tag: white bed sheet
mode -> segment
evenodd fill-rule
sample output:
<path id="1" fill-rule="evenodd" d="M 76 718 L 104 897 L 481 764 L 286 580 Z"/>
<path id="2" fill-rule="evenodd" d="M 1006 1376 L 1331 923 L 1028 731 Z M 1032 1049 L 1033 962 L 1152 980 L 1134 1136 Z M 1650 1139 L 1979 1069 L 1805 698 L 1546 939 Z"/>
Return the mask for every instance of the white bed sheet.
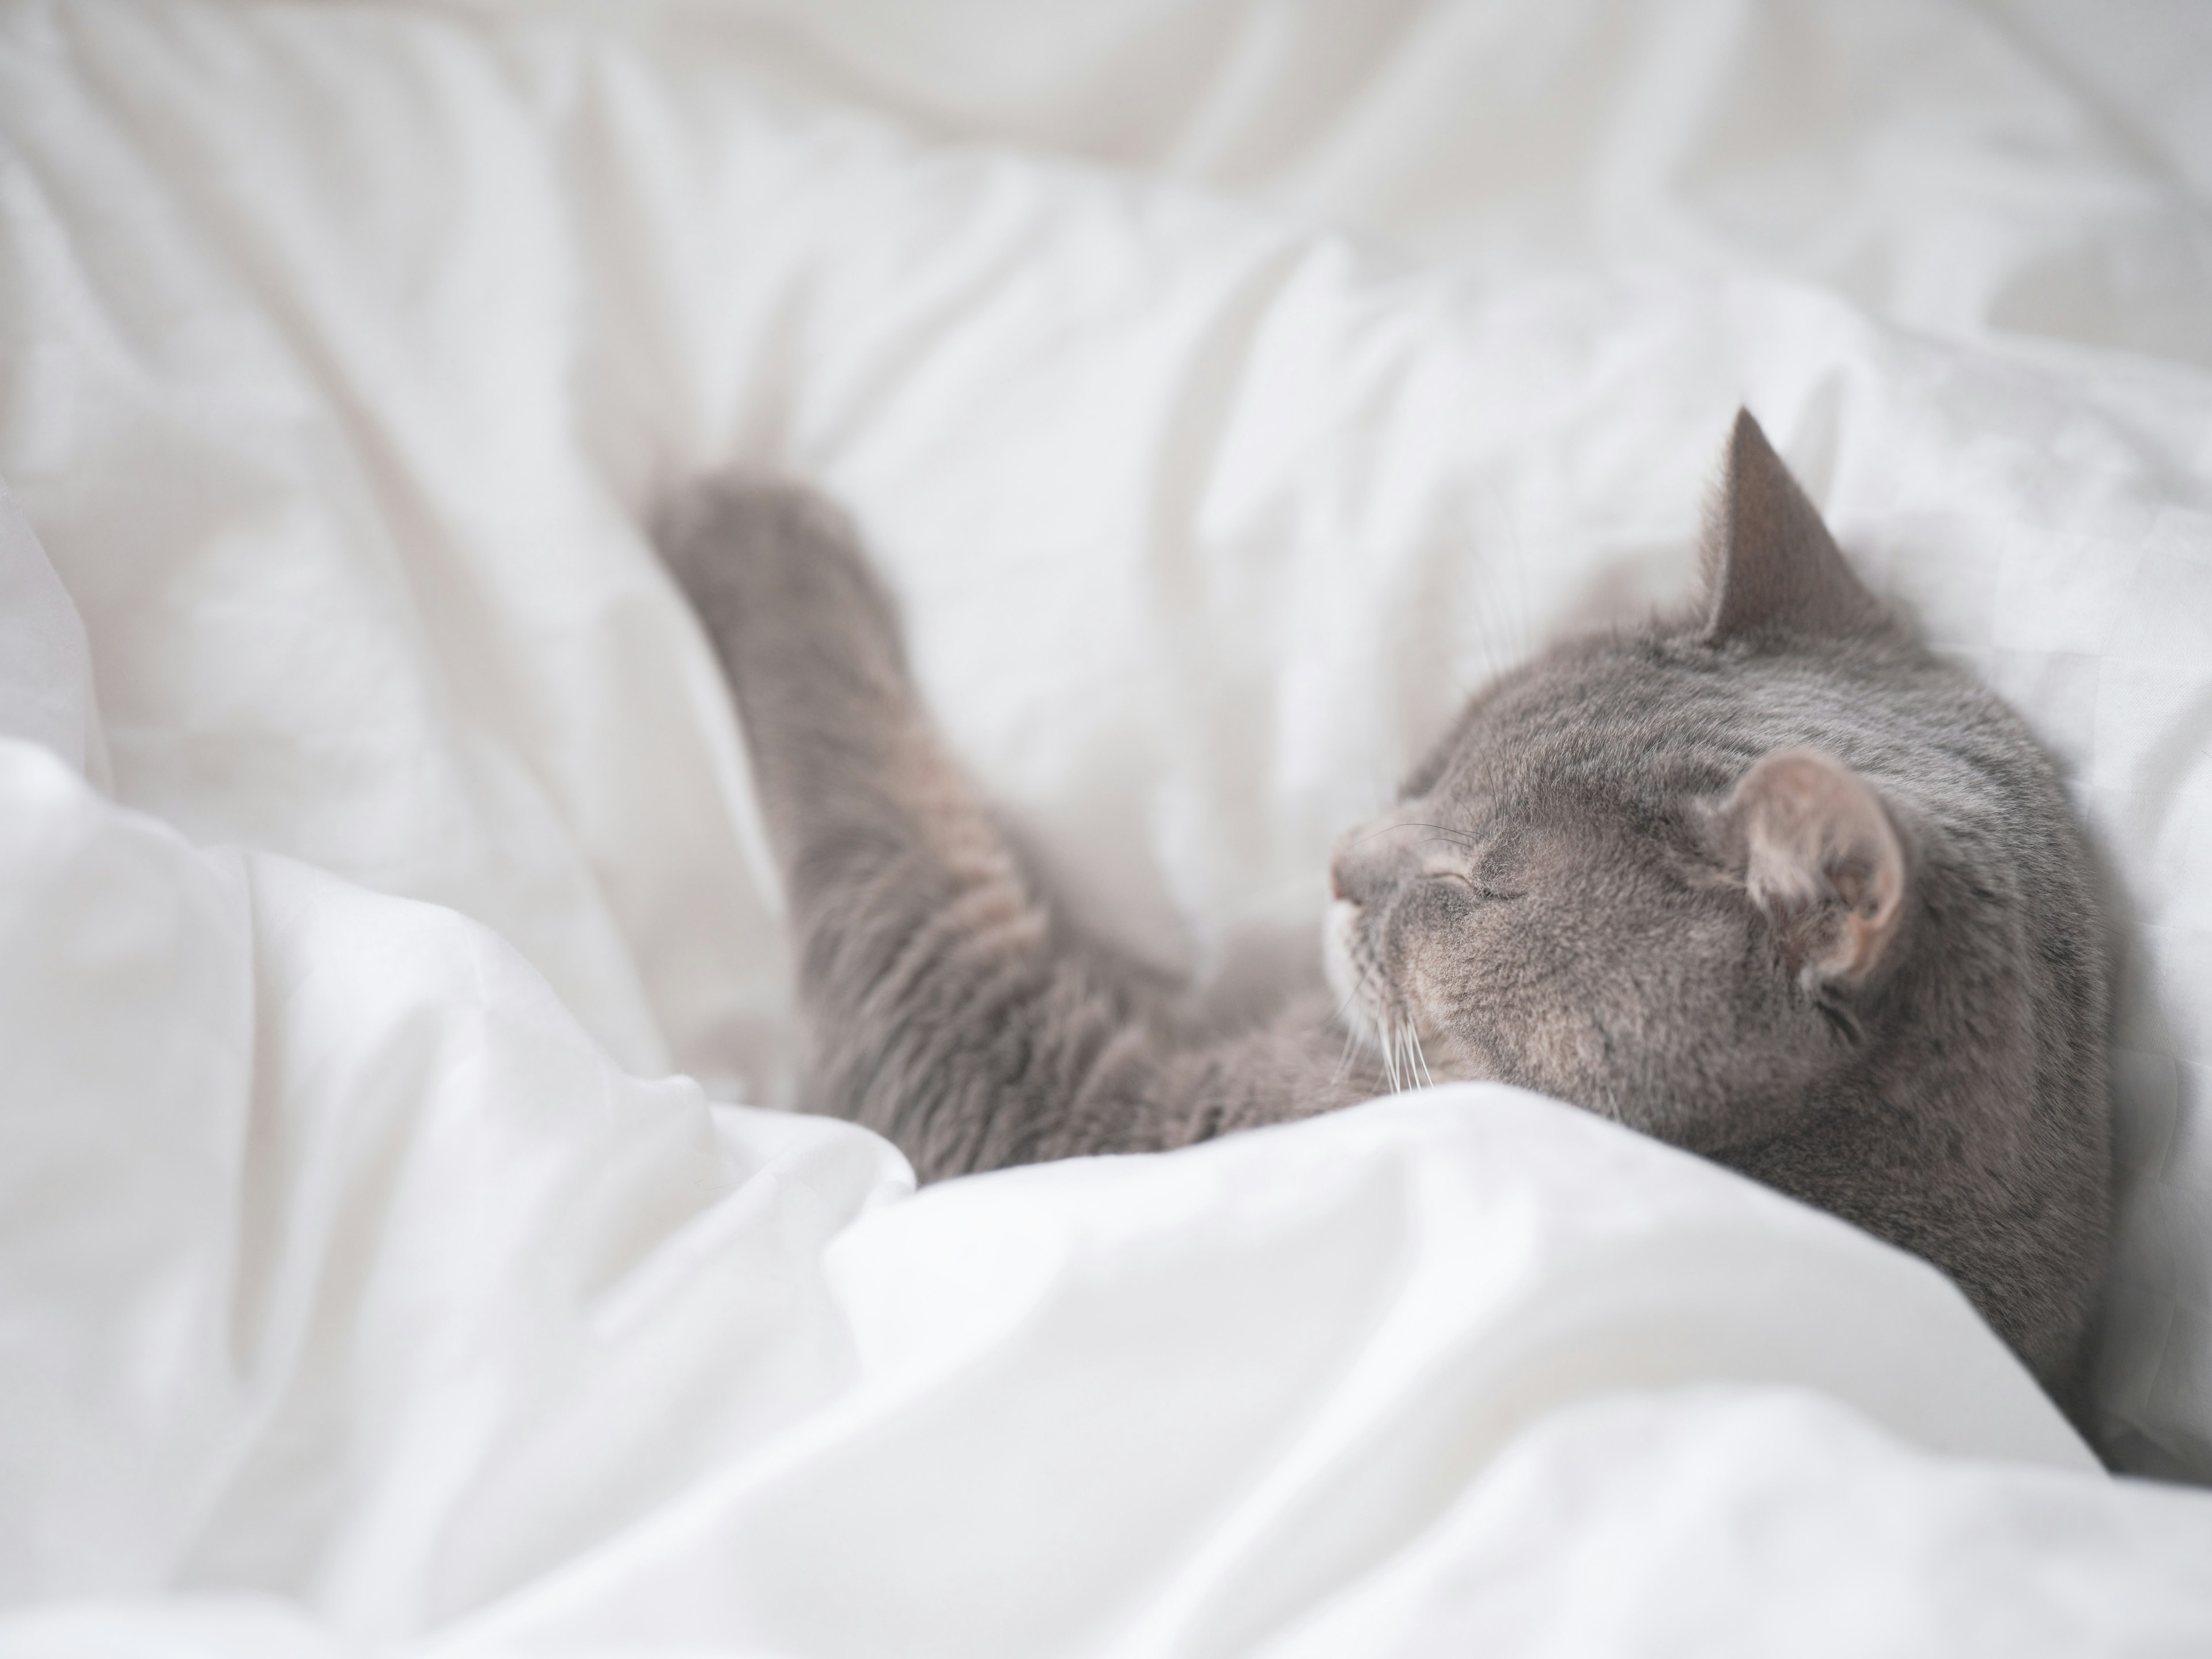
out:
<path id="1" fill-rule="evenodd" d="M 1559 626 L 1680 591 L 1701 483 L 1736 401 L 1759 410 L 1871 580 L 2021 702 L 2063 756 L 2112 860 L 2132 953 L 2121 1060 L 2124 1209 L 2100 1360 L 2099 1431 L 2135 1468 L 2212 1474 L 2212 1155 L 2201 1126 L 2212 1035 L 2212 389 L 2195 25 L 2146 8 L 2083 92 L 2025 52 L 2066 24 L 2044 8 L 1230 7 L 1116 11 L 863 7 L 544 10 L 23 3 L 0 10 L 0 465 L 25 515 L 0 524 L 6 860 L 0 1559 L 21 1650 L 327 1650 L 369 1638 L 483 1650 L 1407 1652 L 1497 1642 L 1534 1651 L 2118 1650 L 2211 1631 L 2212 1499 L 2106 1480 L 1956 1297 L 1926 1269 L 1699 1164 L 1522 1096 L 1449 1091 L 1176 1156 L 1012 1173 L 906 1199 L 897 1157 L 857 1130 L 704 1101 L 782 1099 L 789 996 L 737 736 L 710 662 L 635 527 L 654 488 L 726 456 L 772 460 L 822 481 L 857 510 L 907 608 L 921 676 L 955 740 L 1081 908 L 1230 998 L 1307 971 L 1328 840 L 1372 807 L 1467 686 Z"/>
<path id="2" fill-rule="evenodd" d="M 374 894 L 280 856 L 192 847 L 160 822 L 110 805 L 45 747 L 0 744 L 7 908 L 0 954 L 17 1109 L 9 1121 L 1 1571 L 21 1609 L 0 1632 L 11 1654 L 254 1652 L 944 1654 L 1425 1652 L 1462 1639 L 1530 1651 L 1954 1651 L 1960 1642 L 2062 1653 L 2081 1638 L 2168 1641 L 2212 1628 L 2212 1501 L 2112 1483 L 1947 1280 L 1842 1224 L 1574 1109 L 1498 1087 L 1449 1086 L 1167 1158 L 1081 1160 L 912 1191 L 897 1153 L 852 1125 L 708 1102 L 689 1079 L 644 1082 L 617 1069 L 507 945 L 449 909 Z"/>

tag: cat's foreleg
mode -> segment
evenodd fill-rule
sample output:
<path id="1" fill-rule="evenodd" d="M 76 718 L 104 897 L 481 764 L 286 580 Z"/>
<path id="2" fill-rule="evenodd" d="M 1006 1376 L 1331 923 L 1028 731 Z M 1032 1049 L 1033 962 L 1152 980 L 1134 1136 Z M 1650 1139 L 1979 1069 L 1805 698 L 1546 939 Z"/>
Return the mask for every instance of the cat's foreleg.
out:
<path id="1" fill-rule="evenodd" d="M 1069 1153 L 1169 1146 L 1189 1136 L 1151 1084 L 1162 1058 L 1164 1009 L 1135 975 L 1093 943 L 1058 930 L 913 691 L 892 608 L 861 555 L 848 520 L 819 496 L 796 486 L 727 474 L 692 486 L 660 516 L 655 539 L 716 646 L 738 704 L 769 838 L 784 881 L 808 1038 L 811 1104 L 872 1126 L 902 1145 L 924 1178 Z"/>

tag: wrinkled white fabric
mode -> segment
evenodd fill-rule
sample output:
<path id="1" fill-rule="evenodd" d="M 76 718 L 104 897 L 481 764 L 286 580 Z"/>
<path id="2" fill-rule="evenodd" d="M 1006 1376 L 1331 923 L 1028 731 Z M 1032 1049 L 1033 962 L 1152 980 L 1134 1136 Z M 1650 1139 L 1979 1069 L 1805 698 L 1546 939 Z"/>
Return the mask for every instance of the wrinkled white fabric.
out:
<path id="1" fill-rule="evenodd" d="M 1610 1542 L 1577 1512 L 1614 1486 L 1672 1540 L 1728 1534 L 1763 1502 L 1804 1509 L 1819 1535 L 1901 1488 L 1912 1541 L 1875 1558 L 1905 1580 L 1877 1618 L 2014 1619 L 2017 1609 L 1911 1581 L 1922 1550 L 1966 1547 L 1975 1514 L 2053 1508 L 2085 1538 L 1997 1551 L 2001 1577 L 2039 1561 L 2149 1588 L 2141 1620 L 2212 1613 L 2198 1579 L 2132 1560 L 2111 1540 L 2158 1522 L 2212 1543 L 2212 1502 L 2119 1494 L 2027 1376 L 1939 1273 L 1840 1223 L 1575 1109 L 1495 1086 L 1450 1086 L 1164 1158 L 1083 1160 L 911 1191 L 897 1153 L 852 1125 L 708 1103 L 688 1079 L 647 1084 L 617 1071 L 508 946 L 447 909 L 369 893 L 281 857 L 192 848 L 159 822 L 109 805 L 41 747 L 0 744 L 4 1000 L 12 1018 L 2 1304 L 10 1410 L 0 1423 L 0 1567 L 13 1594 L 58 1601 L 15 1626 L 18 1651 L 66 1650 L 115 1626 L 155 1647 L 204 1618 L 295 1651 L 340 1638 L 429 1638 L 434 1652 L 701 1650 L 828 1654 L 1329 1651 L 1345 1635 L 1492 1619 L 1571 1634 L 1594 1613 L 1531 1608 L 1523 1571 L 1470 1611 L 1457 1584 L 1517 1550 L 1578 1607 Z M 194 1592 L 179 1609 L 88 1602 Z"/>
<path id="2" fill-rule="evenodd" d="M 754 0 L 717 18 L 757 76 L 778 86 L 884 108 L 920 131 L 1057 149 L 1231 193 L 1313 225 L 1496 273 L 1642 261 L 1727 276 L 1753 271 L 1808 279 L 1909 326 L 1987 338 L 2031 337 L 2119 347 L 2212 366 L 2212 21 L 2193 0 L 1994 0 L 1936 6 L 1921 0 L 1335 0 L 1331 3 L 1192 4 L 1159 0 L 1095 8 L 968 0 L 918 9 L 893 0 Z"/>
<path id="3" fill-rule="evenodd" d="M 1308 971 L 1329 840 L 1375 806 L 1468 688 L 1553 632 L 1686 592 L 1699 493 L 1736 403 L 1758 411 L 1872 583 L 2017 702 L 2063 757 L 2111 863 L 2129 960 L 2120 1048 L 2121 1246 L 2099 1341 L 2096 1430 L 2130 1468 L 2212 1476 L 2212 391 L 2202 27 L 2186 9 L 2129 4 L 2099 28 L 2050 5 L 1060 5 L 333 8 L 88 3 L 0 7 L 0 465 L 25 520 L 0 515 L 2 913 L 0 1561 L 21 1650 L 325 1652 L 375 1637 L 450 1648 L 765 1652 L 1763 1651 L 2126 1649 L 2212 1629 L 2197 1579 L 2210 1500 L 2106 1480 L 1932 1273 L 1712 1170 L 1520 1096 L 1448 1091 L 1167 1158 L 1018 1172 L 904 1199 L 896 1155 L 854 1129 L 704 1102 L 787 1098 L 789 989 L 738 734 L 710 659 L 637 527 L 658 489 L 737 456 L 815 477 L 854 508 L 905 610 L 919 673 L 954 743 L 1079 910 L 1230 1000 Z"/>
<path id="4" fill-rule="evenodd" d="M 0 735 L 41 743 L 76 769 L 104 781 L 108 775 L 94 694 L 88 645 L 81 619 L 19 507 L 0 484 Z"/>

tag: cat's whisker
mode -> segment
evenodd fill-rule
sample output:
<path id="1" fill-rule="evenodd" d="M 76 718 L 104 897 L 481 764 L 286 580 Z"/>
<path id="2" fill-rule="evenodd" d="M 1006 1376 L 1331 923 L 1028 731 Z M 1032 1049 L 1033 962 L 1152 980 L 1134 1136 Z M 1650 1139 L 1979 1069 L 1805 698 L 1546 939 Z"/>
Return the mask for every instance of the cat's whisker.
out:
<path id="1" fill-rule="evenodd" d="M 1392 833 L 1407 826 L 1398 823 L 1387 823 L 1356 836 L 1346 844 L 1350 847 L 1358 847 L 1381 836 Z"/>
<path id="2" fill-rule="evenodd" d="M 1480 843 L 1474 836 L 1463 831 L 1456 831 L 1445 825 L 1426 822 L 1401 820 L 1384 824 L 1354 838 L 1346 845 L 1356 848 L 1380 836 L 1411 830 L 1427 830 L 1443 838 L 1449 844 L 1464 847 L 1471 850 L 1478 849 Z"/>
<path id="3" fill-rule="evenodd" d="M 1434 1086 L 1436 1081 L 1425 1057 L 1425 1049 L 1420 1041 L 1417 1030 L 1409 1020 L 1407 1028 L 1413 1060 L 1425 1086 Z"/>
<path id="4" fill-rule="evenodd" d="M 1480 848 L 1480 843 L 1477 837 L 1467 832 L 1455 830 L 1441 824 L 1407 821 L 1395 826 L 1398 828 L 1427 830 L 1449 844 L 1474 850 Z"/>

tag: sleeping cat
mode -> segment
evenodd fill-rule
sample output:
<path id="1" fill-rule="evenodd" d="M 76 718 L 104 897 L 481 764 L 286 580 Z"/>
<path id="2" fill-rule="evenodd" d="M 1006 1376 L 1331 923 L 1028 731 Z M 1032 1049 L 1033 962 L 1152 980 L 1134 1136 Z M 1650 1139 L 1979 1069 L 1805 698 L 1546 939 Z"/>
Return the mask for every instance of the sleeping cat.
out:
<path id="1" fill-rule="evenodd" d="M 1487 686 L 1407 781 L 1397 808 L 1343 838 L 1334 857 L 1323 945 L 1335 997 L 1304 1000 L 1249 1030 L 1206 1030 L 1155 977 L 1076 929 L 1039 897 L 915 696 L 892 611 L 838 513 L 802 489 L 731 475 L 696 483 L 663 515 L 656 539 L 720 653 L 742 714 L 770 839 L 787 887 L 815 1108 L 872 1126 L 903 1148 L 923 1179 L 1075 1154 L 1159 1150 L 1348 1104 L 1411 1081 L 1493 1078 L 1551 1094 L 1724 1164 L 1917 1252 L 1949 1273 L 2054 1393 L 2063 1393 L 2104 1260 L 2109 1176 L 2106 969 L 2084 845 L 2051 763 L 1998 697 L 1921 648 L 1858 582 L 1754 420 L 1737 418 L 1708 536 L 1706 592 L 1695 609 L 1643 629 L 1564 643 Z"/>

